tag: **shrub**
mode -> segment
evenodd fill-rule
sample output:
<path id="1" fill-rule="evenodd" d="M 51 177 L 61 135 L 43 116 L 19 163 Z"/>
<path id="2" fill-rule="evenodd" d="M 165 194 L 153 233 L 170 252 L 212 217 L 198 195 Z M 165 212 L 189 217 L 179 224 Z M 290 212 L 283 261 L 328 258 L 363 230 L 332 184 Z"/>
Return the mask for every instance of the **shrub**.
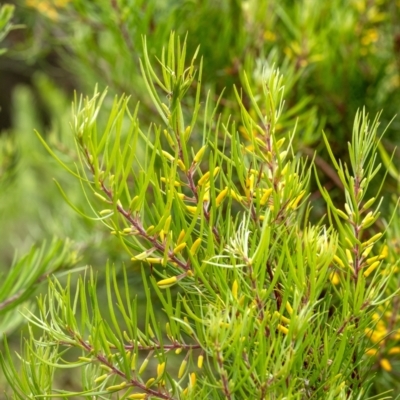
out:
<path id="1" fill-rule="evenodd" d="M 356 114 L 351 141 L 348 146 L 349 164 L 337 160 L 325 135 L 325 145 L 345 193 L 344 207 L 333 204 L 329 191 L 319 182 L 313 161 L 296 155 L 295 143 L 296 131 L 282 132 L 277 125 L 291 110 L 284 111 L 284 78 L 276 68 L 263 68 L 258 86 L 243 72 L 243 89 L 233 88 L 239 112 L 230 116 L 223 103 L 202 91 L 202 60 L 197 61 L 198 52 L 186 63 L 186 43 L 173 34 L 154 68 L 144 39 L 140 67 L 153 111 L 144 124 L 139 121 L 140 106 L 126 96 L 115 97 L 111 104 L 106 92 L 95 91 L 92 97 L 75 97 L 71 124 L 76 146 L 77 165 L 68 162 L 38 134 L 40 140 L 60 165 L 79 181 L 90 208 L 88 213 L 76 205 L 58 182 L 61 195 L 82 217 L 100 222 L 124 251 L 124 266 L 109 263 L 89 268 L 75 285 L 72 274 L 66 282 L 51 276 L 47 291 L 38 297 L 38 311 L 25 311 L 31 327 L 24 340 L 20 366 L 16 368 L 6 340 L 0 362 L 14 398 L 71 397 L 138 399 L 145 398 L 176 399 L 180 398 L 357 399 L 386 396 L 375 383 L 374 366 L 380 365 L 385 373 L 390 372 L 399 349 L 397 279 L 398 252 L 391 240 L 398 216 L 393 208 L 393 228 L 380 216 L 382 184 L 373 183 L 381 166 L 377 161 L 379 116 L 370 121 L 364 109 Z M 327 208 L 327 217 L 314 222 L 309 183 L 315 176 Z M 58 387 L 54 377 L 58 370 L 76 368 L 83 374 L 80 389 Z M 141 275 L 145 297 L 145 308 L 131 287 L 131 276 Z M 104 274 L 105 269 L 106 301 L 101 297 L 98 281 Z"/>

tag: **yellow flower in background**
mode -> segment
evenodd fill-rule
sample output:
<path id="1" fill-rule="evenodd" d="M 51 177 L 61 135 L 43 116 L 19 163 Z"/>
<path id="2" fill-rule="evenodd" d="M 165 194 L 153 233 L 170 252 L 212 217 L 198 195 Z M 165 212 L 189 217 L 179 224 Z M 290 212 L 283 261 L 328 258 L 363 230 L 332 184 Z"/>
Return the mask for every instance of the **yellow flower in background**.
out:
<path id="1" fill-rule="evenodd" d="M 267 30 L 266 30 L 263 35 L 264 39 L 265 40 L 270 42 L 274 42 L 276 39 L 276 34 L 271 31 Z"/>
<path id="2" fill-rule="evenodd" d="M 375 29 L 368 29 L 365 33 L 361 39 L 361 41 L 362 45 L 367 46 L 372 43 L 373 43 L 377 42 L 379 38 L 379 34 L 377 30 Z"/>
<path id="3" fill-rule="evenodd" d="M 390 372 L 392 369 L 392 367 L 388 359 L 384 358 L 380 360 L 380 364 L 382 368 L 386 371 Z"/>
<path id="4" fill-rule="evenodd" d="M 42 14 L 52 20 L 58 20 L 58 15 L 57 8 L 65 8 L 71 0 L 26 0 L 26 5 L 31 8 L 35 9 Z"/>
<path id="5" fill-rule="evenodd" d="M 332 272 L 329 277 L 329 278 L 333 285 L 336 285 L 340 283 L 340 277 L 338 273 L 336 272 Z"/>

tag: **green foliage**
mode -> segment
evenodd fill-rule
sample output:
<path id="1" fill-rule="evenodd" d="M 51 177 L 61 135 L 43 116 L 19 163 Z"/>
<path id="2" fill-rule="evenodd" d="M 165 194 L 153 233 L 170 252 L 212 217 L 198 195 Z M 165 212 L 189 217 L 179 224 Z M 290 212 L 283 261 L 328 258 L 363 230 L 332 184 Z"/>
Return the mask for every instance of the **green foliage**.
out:
<path id="1" fill-rule="evenodd" d="M 23 315 L 19 313 L 28 306 L 25 302 L 31 299 L 37 288 L 41 284 L 46 281 L 47 277 L 64 270 L 70 270 L 77 262 L 77 255 L 73 250 L 69 242 L 64 243 L 59 240 L 53 240 L 49 247 L 43 244 L 41 248 L 32 248 L 30 252 L 19 259 L 14 261 L 6 277 L 2 276 L 2 282 L 0 286 L 0 317 L 1 315 L 0 331 L 4 333 L 13 330 L 21 321 Z"/>
<path id="2" fill-rule="evenodd" d="M 155 112 L 141 123 L 139 105 L 132 106 L 129 96 L 118 96 L 110 103 L 106 93 L 96 89 L 92 97 L 75 97 L 71 123 L 78 160 L 76 168 L 38 134 L 41 141 L 57 162 L 79 182 L 90 211 L 70 198 L 67 190 L 57 183 L 62 195 L 83 218 L 100 222 L 124 251 L 125 266 L 106 265 L 106 308 L 99 294 L 98 274 L 92 268 L 74 285 L 70 279 L 65 283 L 50 277 L 47 294 L 38 298 L 38 312 L 24 312 L 31 326 L 39 330 L 39 339 L 32 329 L 24 343 L 21 370 L 14 366 L 7 340 L 0 361 L 14 398 L 67 397 L 139 399 L 221 398 L 300 399 L 309 398 L 342 399 L 387 398 L 384 386 L 378 390 L 371 369 L 376 359 L 386 373 L 390 371 L 394 346 L 387 348 L 383 339 L 397 329 L 398 255 L 383 238 L 392 228 L 379 216 L 381 185 L 372 185 L 381 165 L 375 165 L 379 143 L 377 118 L 371 123 L 365 111 L 356 114 L 349 150 L 349 165 L 337 160 L 327 139 L 325 143 L 347 200 L 343 208 L 335 206 L 328 190 L 319 183 L 321 194 L 326 202 L 329 216 L 316 223 L 311 221 L 310 185 L 313 162 L 296 156 L 294 145 L 297 132 L 279 127 L 280 121 L 290 120 L 297 113 L 284 108 L 284 78 L 277 69 L 263 68 L 258 86 L 243 72 L 243 89 L 234 88 L 237 114 L 229 117 L 220 97 L 215 101 L 202 91 L 202 60 L 197 61 L 197 50 L 187 63 L 187 43 L 172 33 L 168 45 L 154 63 L 149 56 L 146 39 L 142 39 L 144 55 L 140 63 L 144 84 Z M 83 373 L 79 391 L 54 386 L 57 370 L 77 368 Z M 129 279 L 141 271 L 146 304 L 143 311 Z M 393 323 L 390 329 L 384 325 L 387 312 Z"/>
<path id="3" fill-rule="evenodd" d="M 16 29 L 17 27 L 11 23 L 11 20 L 13 16 L 14 12 L 14 6 L 10 4 L 3 4 L 0 9 L 0 42 L 3 41 L 3 40 L 12 29 Z M 3 48 L 0 48 L 0 55 L 4 54 L 7 50 Z"/>
<path id="4" fill-rule="evenodd" d="M 6 333 L 1 349 L 0 391 L 10 398 L 306 398 L 395 398 L 400 392 L 397 374 L 400 369 L 399 266 L 400 245 L 398 122 L 393 118 L 399 99 L 399 67 L 398 8 L 395 1 L 377 0 L 237 1 L 16 0 L 18 7 L 2 6 L 0 14 L 0 38 L 9 50 L 2 58 L 1 79 L 7 81 L 7 69 L 28 75 L 35 66 L 41 71 L 31 76 L 31 86 L 18 86 L 11 95 L 13 127 L 0 136 L 0 167 L 1 271 L 0 299 L 1 331 Z M 62 89 L 73 87 L 93 96 L 75 97 L 70 118 L 70 95 Z M 9 21 L 14 11 L 14 21 L 23 21 L 27 28 L 15 34 Z M 384 139 L 378 125 L 387 126 Z M 370 121 L 365 109 L 377 117 Z M 22 328 L 22 348 L 17 337 Z"/>

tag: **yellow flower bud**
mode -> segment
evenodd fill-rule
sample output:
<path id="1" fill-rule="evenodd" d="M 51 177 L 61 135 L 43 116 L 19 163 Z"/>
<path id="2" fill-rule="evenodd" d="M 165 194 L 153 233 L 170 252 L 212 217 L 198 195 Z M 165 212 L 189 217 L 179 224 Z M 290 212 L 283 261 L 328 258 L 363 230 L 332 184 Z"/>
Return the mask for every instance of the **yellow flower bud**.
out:
<path id="1" fill-rule="evenodd" d="M 232 285 L 232 294 L 235 300 L 236 298 L 237 300 L 238 290 L 238 283 L 236 279 L 235 279 Z"/>
<path id="2" fill-rule="evenodd" d="M 151 264 L 162 264 L 163 260 L 162 258 L 158 257 L 148 257 L 144 260 Z"/>
<path id="3" fill-rule="evenodd" d="M 172 155 L 167 152 L 163 150 L 162 149 L 162 154 L 170 161 L 174 161 L 175 159 Z"/>
<path id="4" fill-rule="evenodd" d="M 165 221 L 163 230 L 167 233 L 169 231 L 171 220 L 172 218 L 170 214 L 166 219 Z"/>
<path id="5" fill-rule="evenodd" d="M 102 216 L 105 215 L 113 213 L 113 210 L 109 209 L 104 209 L 100 211 L 99 214 L 100 215 Z"/>
<path id="6" fill-rule="evenodd" d="M 380 259 L 383 259 L 387 257 L 389 253 L 389 249 L 387 245 L 384 245 L 381 252 L 379 256 Z"/>
<path id="7" fill-rule="evenodd" d="M 209 187 L 206 187 L 206 188 L 203 195 L 202 200 L 204 202 L 209 202 L 210 198 L 210 192 Z"/>
<path id="8" fill-rule="evenodd" d="M 134 393 L 136 394 L 132 394 L 127 397 L 127 399 L 131 399 L 140 400 L 145 399 L 147 398 L 147 394 L 145 393 Z"/>
<path id="9" fill-rule="evenodd" d="M 289 167 L 289 163 L 287 163 L 284 167 L 281 172 L 281 175 L 284 175 L 282 176 L 286 175 L 287 172 Z"/>
<path id="10" fill-rule="evenodd" d="M 174 140 L 172 136 L 170 135 L 166 129 L 164 129 L 163 132 L 165 136 L 166 137 L 169 144 L 173 149 L 175 146 Z"/>
<path id="11" fill-rule="evenodd" d="M 98 198 L 104 202 L 108 202 L 108 200 L 103 196 L 96 192 L 94 192 L 94 195 Z"/>
<path id="12" fill-rule="evenodd" d="M 371 265 L 372 264 L 380 259 L 380 256 L 376 256 L 372 257 L 366 260 L 367 265 Z"/>
<path id="13" fill-rule="evenodd" d="M 267 189 L 263 189 L 264 192 L 260 200 L 260 203 L 261 205 L 265 205 L 267 202 L 270 196 L 273 191 L 273 188 L 269 188 Z"/>
<path id="14" fill-rule="evenodd" d="M 191 132 L 191 126 L 187 126 L 184 132 L 184 137 L 186 141 L 189 139 Z"/>
<path id="15" fill-rule="evenodd" d="M 186 206 L 187 210 L 192 214 L 195 214 L 197 210 L 197 206 Z"/>
<path id="16" fill-rule="evenodd" d="M 349 205 L 346 203 L 344 205 L 345 209 L 349 216 L 352 215 L 352 210 L 351 210 Z"/>
<path id="17" fill-rule="evenodd" d="M 147 388 L 151 387 L 155 380 L 155 378 L 150 378 L 145 384 L 146 388 Z"/>
<path id="18" fill-rule="evenodd" d="M 294 314 L 293 313 L 293 309 L 289 302 L 286 302 L 286 303 L 285 307 L 287 311 L 289 314 L 290 315 Z"/>
<path id="19" fill-rule="evenodd" d="M 192 387 L 195 386 L 196 382 L 196 372 L 195 374 L 194 372 L 190 374 L 190 384 Z"/>
<path id="20" fill-rule="evenodd" d="M 286 323 L 284 324 L 288 324 L 290 323 L 290 319 L 287 318 L 280 314 L 280 313 L 276 311 L 275 310 L 274 315 L 282 321 L 280 322 Z"/>
<path id="21" fill-rule="evenodd" d="M 340 277 L 338 273 L 336 272 L 332 272 L 329 277 L 331 282 L 332 282 L 333 285 L 336 285 L 340 283 Z"/>
<path id="22" fill-rule="evenodd" d="M 175 254 L 179 253 L 186 247 L 186 243 L 182 243 L 180 244 L 174 248 L 173 253 Z"/>
<path id="23" fill-rule="evenodd" d="M 346 235 L 345 240 L 347 244 L 348 244 L 351 249 L 354 245 L 348 237 Z"/>
<path id="24" fill-rule="evenodd" d="M 300 193 L 293 202 L 293 203 L 290 204 L 290 208 L 295 209 L 297 208 L 298 204 L 304 196 L 305 195 L 305 191 L 303 189 Z"/>
<path id="25" fill-rule="evenodd" d="M 168 181 L 170 180 L 164 177 L 161 177 L 160 179 L 163 183 L 168 184 L 169 184 L 170 181 Z M 173 184 L 176 187 L 182 186 L 180 185 L 182 184 L 178 181 L 174 181 Z"/>
<path id="26" fill-rule="evenodd" d="M 373 243 L 377 241 L 382 235 L 382 233 L 380 232 L 378 233 L 373 236 L 368 240 L 362 244 L 364 248 L 365 247 L 368 246 Z"/>
<path id="27" fill-rule="evenodd" d="M 145 251 L 131 258 L 132 261 L 142 260 L 146 258 L 152 251 L 153 250 L 148 251 L 150 250 L 145 250 Z"/>
<path id="28" fill-rule="evenodd" d="M 345 250 L 348 263 L 351 265 L 353 264 L 353 257 L 349 249 L 347 249 Z"/>
<path id="29" fill-rule="evenodd" d="M 377 262 L 372 263 L 364 273 L 364 276 L 367 277 L 377 268 L 380 263 L 380 261 L 375 261 Z"/>
<path id="30" fill-rule="evenodd" d="M 199 163 L 201 160 L 207 147 L 207 145 L 204 145 L 204 146 L 200 148 L 200 149 L 196 154 L 193 160 L 194 163 Z"/>
<path id="31" fill-rule="evenodd" d="M 100 376 L 93 381 L 96 383 L 100 383 L 104 381 L 107 377 L 110 374 L 104 374 Z"/>
<path id="32" fill-rule="evenodd" d="M 383 369 L 388 372 L 390 372 L 392 369 L 392 367 L 388 359 L 384 358 L 383 357 L 380 361 L 380 364 Z"/>
<path id="33" fill-rule="evenodd" d="M 177 244 L 180 244 L 182 241 L 184 237 L 186 232 L 184 231 L 186 230 L 182 229 L 179 235 L 177 240 Z"/>
<path id="34" fill-rule="evenodd" d="M 229 188 L 228 187 L 224 187 L 226 188 L 222 190 L 216 198 L 216 206 L 218 207 L 222 202 L 226 196 L 229 190 Z"/>
<path id="35" fill-rule="evenodd" d="M 209 180 L 210 175 L 210 171 L 208 171 L 199 179 L 198 184 L 200 186 L 205 182 Z"/>
<path id="36" fill-rule="evenodd" d="M 167 278 L 157 282 L 157 285 L 161 288 L 166 288 L 172 285 L 177 282 L 177 278 L 176 276 L 172 276 L 174 277 Z"/>
<path id="37" fill-rule="evenodd" d="M 105 389 L 108 391 L 117 391 L 123 389 L 127 384 L 127 382 L 122 382 L 121 384 L 117 385 L 110 386 Z"/>
<path id="38" fill-rule="evenodd" d="M 231 197 L 237 201 L 240 202 L 242 202 L 242 196 L 241 196 L 232 190 L 230 192 Z"/>
<path id="39" fill-rule="evenodd" d="M 186 172 L 186 167 L 182 160 L 180 159 L 178 159 L 177 164 L 181 170 L 181 171 Z"/>
<path id="40" fill-rule="evenodd" d="M 372 212 L 369 212 L 366 217 L 362 220 L 361 225 L 364 229 L 365 228 L 371 224 L 373 221 L 374 223 L 375 218 L 372 214 Z"/>
<path id="41" fill-rule="evenodd" d="M 342 260 L 336 255 L 335 256 L 334 254 L 333 259 L 337 264 L 343 268 L 345 267 L 345 266 Z"/>
<path id="42" fill-rule="evenodd" d="M 378 353 L 378 349 L 369 349 L 364 353 L 369 356 L 374 356 Z"/>
<path id="43" fill-rule="evenodd" d="M 336 208 L 336 210 L 335 210 L 338 215 L 342 218 L 346 220 L 350 219 L 349 218 L 347 214 L 346 214 L 341 210 Z"/>
<path id="44" fill-rule="evenodd" d="M 197 365 L 199 369 L 202 369 L 204 358 L 203 354 L 202 356 L 201 354 L 198 358 Z"/>
<path id="45" fill-rule="evenodd" d="M 389 355 L 400 354 L 400 347 L 394 347 L 390 349 L 388 353 Z"/>
<path id="46" fill-rule="evenodd" d="M 178 372 L 178 379 L 182 378 L 182 376 L 183 376 L 186 369 L 187 364 L 187 360 L 185 359 L 184 359 L 181 364 Z"/>
<path id="47" fill-rule="evenodd" d="M 367 209 L 372 206 L 375 201 L 376 198 L 374 197 L 372 198 L 365 203 L 362 208 L 362 211 Z"/>
<path id="48" fill-rule="evenodd" d="M 147 367 L 149 361 L 147 357 L 143 362 L 139 369 L 138 374 L 139 372 L 139 376 L 140 375 L 144 372 Z"/>
<path id="49" fill-rule="evenodd" d="M 246 179 L 246 187 L 251 191 L 253 191 L 254 187 L 254 174 L 252 174 L 247 178 Z"/>
<path id="50" fill-rule="evenodd" d="M 282 138 L 276 142 L 276 146 L 278 150 L 279 150 L 284 143 L 286 139 L 284 138 Z"/>
<path id="51" fill-rule="evenodd" d="M 200 246 L 202 241 L 201 238 L 197 238 L 199 239 L 196 239 L 194 243 L 192 245 L 190 249 L 190 253 L 194 256 L 197 252 L 197 251 Z"/>
<path id="52" fill-rule="evenodd" d="M 170 114 L 170 111 L 168 107 L 165 103 L 161 103 L 161 107 L 162 107 L 164 111 L 166 116 L 169 118 Z"/>
<path id="53" fill-rule="evenodd" d="M 84 362 L 88 362 L 86 363 L 92 362 L 92 359 L 91 358 L 83 357 L 78 357 L 78 360 Z"/>
<path id="54" fill-rule="evenodd" d="M 134 353 L 131 360 L 131 370 L 134 371 L 136 370 L 136 361 L 137 355 L 138 354 Z"/>
<path id="55" fill-rule="evenodd" d="M 289 331 L 288 328 L 287 328 L 280 324 L 278 324 L 277 328 L 278 330 L 286 335 L 287 335 Z"/>
<path id="56" fill-rule="evenodd" d="M 363 259 L 364 258 L 368 257 L 369 253 L 370 253 L 373 247 L 372 245 L 368 247 L 367 247 L 362 254 Z"/>

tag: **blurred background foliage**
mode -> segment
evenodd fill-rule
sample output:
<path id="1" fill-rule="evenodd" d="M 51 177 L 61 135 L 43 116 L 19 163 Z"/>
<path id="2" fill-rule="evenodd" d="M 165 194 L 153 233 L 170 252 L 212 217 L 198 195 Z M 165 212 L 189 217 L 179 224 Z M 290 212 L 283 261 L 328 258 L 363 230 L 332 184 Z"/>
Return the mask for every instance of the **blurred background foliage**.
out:
<path id="1" fill-rule="evenodd" d="M 343 189 L 329 164 L 321 133 L 325 132 L 336 157 L 346 160 L 348 146 L 356 110 L 364 106 L 372 116 L 383 109 L 381 117 L 382 127 L 388 126 L 381 148 L 382 159 L 389 171 L 383 190 L 388 206 L 383 213 L 383 224 L 389 220 L 398 196 L 400 184 L 400 134 L 400 119 L 395 118 L 400 102 L 400 0 L 248 0 L 20 0 L 14 2 L 13 29 L 5 23 L 0 28 L 2 40 L 1 48 L 8 51 L 0 57 L 0 238 L 0 272 L 5 273 L 36 244 L 39 248 L 44 241 L 56 236 L 62 239 L 71 238 L 83 258 L 78 264 L 104 265 L 104 260 L 122 261 L 118 244 L 93 225 L 93 221 L 83 219 L 68 206 L 51 180 L 56 177 L 78 209 L 90 212 L 78 184 L 57 167 L 35 135 L 34 129 L 38 130 L 57 154 L 74 168 L 74 146 L 69 124 L 70 106 L 74 91 L 90 95 L 97 83 L 101 92 L 106 86 L 115 94 L 125 93 L 141 103 L 139 118 L 143 124 L 158 121 L 144 86 L 139 61 L 143 54 L 142 37 L 146 34 L 149 53 L 160 54 L 172 29 L 182 36 L 188 35 L 188 54 L 193 55 L 198 45 L 204 59 L 203 86 L 215 102 L 223 90 L 221 111 L 239 121 L 240 110 L 234 98 L 233 86 L 243 87 L 245 70 L 252 87 L 261 92 L 261 76 L 264 68 L 279 67 L 285 79 L 285 110 L 278 128 L 287 134 L 296 130 L 295 147 L 300 154 L 315 158 L 321 180 L 339 202 Z M 400 255 L 400 217 L 395 212 L 395 219 L 388 233 L 388 241 L 392 243 L 392 257 Z M 377 383 L 381 389 L 392 387 L 400 375 L 398 368 Z M 316 217 L 322 216 L 325 210 L 316 187 L 312 198 Z M 11 322 L 6 331 L 15 331 L 15 339 L 18 343 L 18 324 Z M 54 266 L 36 276 L 39 284 Z M 68 263 L 68 268 L 78 263 L 76 257 Z M 251 113 L 251 103 L 243 99 Z M 0 293 L 0 303 L 8 292 Z M 186 113 L 192 113 L 188 103 Z"/>

